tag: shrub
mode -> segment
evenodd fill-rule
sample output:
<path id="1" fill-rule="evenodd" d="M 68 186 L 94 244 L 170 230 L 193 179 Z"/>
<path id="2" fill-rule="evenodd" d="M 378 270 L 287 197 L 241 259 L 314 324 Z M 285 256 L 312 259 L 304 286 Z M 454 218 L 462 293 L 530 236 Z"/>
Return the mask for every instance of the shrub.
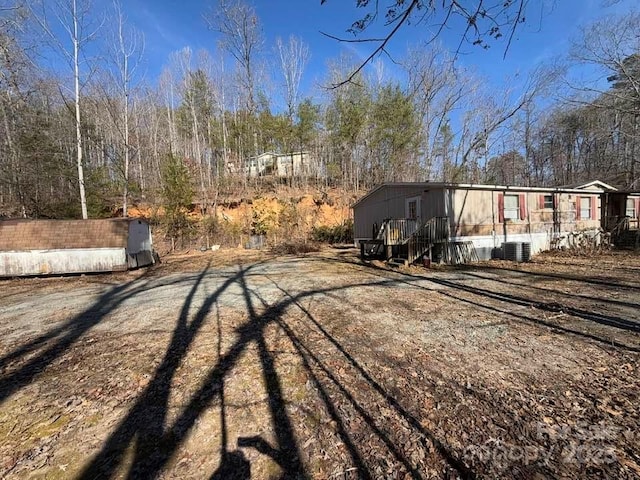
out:
<path id="1" fill-rule="evenodd" d="M 219 223 L 217 217 L 209 215 L 203 217 L 201 222 L 201 226 L 204 235 L 208 237 L 213 236 L 218 232 L 219 228 Z"/>
<path id="2" fill-rule="evenodd" d="M 278 225 L 278 212 L 272 208 L 273 207 L 262 199 L 256 199 L 253 204 L 252 213 L 252 221 L 251 226 L 252 234 L 257 235 L 268 235 L 276 230 Z"/>
<path id="3" fill-rule="evenodd" d="M 342 243 L 349 243 L 353 241 L 353 224 L 351 220 L 345 220 L 342 224 L 331 227 L 325 226 L 320 226 L 312 228 L 312 237 L 314 241 L 333 244 Z"/>
<path id="4" fill-rule="evenodd" d="M 234 247 L 242 243 L 243 235 L 247 234 L 246 230 L 243 226 L 241 222 L 231 221 L 219 221 L 217 225 L 215 238 L 216 242 L 222 245 L 230 246 Z"/>
<path id="5" fill-rule="evenodd" d="M 319 247 L 316 243 L 308 242 L 285 242 L 272 247 L 272 252 L 276 254 L 283 255 L 295 255 L 302 254 L 319 251 Z"/>
<path id="6" fill-rule="evenodd" d="M 179 158 L 169 154 L 165 160 L 161 171 L 162 185 L 163 206 L 165 210 L 165 214 L 163 220 L 167 234 L 172 239 L 172 247 L 175 247 L 175 240 L 180 239 L 182 245 L 194 235 L 196 229 L 192 222 L 187 215 L 188 209 L 193 200 L 193 191 L 190 176 L 187 168 L 184 162 Z"/>
<path id="7" fill-rule="evenodd" d="M 177 211 L 173 215 L 165 217 L 164 224 L 167 235 L 172 241 L 172 247 L 175 248 L 177 240 L 180 248 L 184 248 L 188 246 L 189 242 L 197 235 L 198 228 L 195 220 L 191 220 L 184 211 Z"/>

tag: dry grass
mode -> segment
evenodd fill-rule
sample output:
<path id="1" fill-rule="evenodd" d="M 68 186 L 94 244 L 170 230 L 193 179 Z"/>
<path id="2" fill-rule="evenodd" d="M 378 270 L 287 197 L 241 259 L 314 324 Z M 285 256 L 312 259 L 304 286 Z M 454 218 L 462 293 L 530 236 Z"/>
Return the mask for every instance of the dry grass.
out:
<path id="1" fill-rule="evenodd" d="M 298 255 L 310 253 L 315 252 L 319 252 L 321 248 L 319 244 L 314 242 L 302 241 L 297 241 L 293 242 L 286 242 L 276 245 L 271 248 L 271 252 L 277 255 Z"/>

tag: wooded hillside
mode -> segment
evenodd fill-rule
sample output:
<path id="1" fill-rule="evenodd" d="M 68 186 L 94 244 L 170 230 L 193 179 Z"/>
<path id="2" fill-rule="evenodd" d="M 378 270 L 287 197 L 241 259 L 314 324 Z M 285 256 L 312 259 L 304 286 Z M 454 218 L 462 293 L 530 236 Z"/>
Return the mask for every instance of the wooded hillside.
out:
<path id="1" fill-rule="evenodd" d="M 531 185 L 563 185 L 597 178 L 620 186 L 639 188 L 640 42 L 640 14 L 606 18 L 585 28 L 564 62 L 541 66 L 525 81 L 515 82 L 513 90 L 493 91 L 482 78 L 459 66 L 452 54 L 434 44 L 416 45 L 396 60 L 394 75 L 386 73 L 382 62 L 374 63 L 340 88 L 321 88 L 305 97 L 299 89 L 311 51 L 304 41 L 294 36 L 267 46 L 254 8 L 240 1 L 224 2 L 203 15 L 220 42 L 196 53 L 187 47 L 172 54 L 159 78 L 145 77 L 145 41 L 115 3 L 106 7 L 81 0 L 57 0 L 21 6 L 10 2 L 0 9 L 0 206 L 2 215 L 48 218 L 95 217 L 126 213 L 132 202 L 162 206 L 169 215 L 197 203 L 207 215 L 222 198 L 241 197 L 253 188 L 280 184 L 322 190 L 334 188 L 357 195 L 382 181 L 436 180 Z M 306 152 L 317 167 L 315 175 L 264 176 L 248 177 L 245 161 L 264 152 Z M 337 84 L 352 72 L 358 61 L 345 55 L 329 61 L 322 86 Z M 576 84 L 566 72 L 574 65 L 589 65 L 607 79 L 598 83 Z"/>

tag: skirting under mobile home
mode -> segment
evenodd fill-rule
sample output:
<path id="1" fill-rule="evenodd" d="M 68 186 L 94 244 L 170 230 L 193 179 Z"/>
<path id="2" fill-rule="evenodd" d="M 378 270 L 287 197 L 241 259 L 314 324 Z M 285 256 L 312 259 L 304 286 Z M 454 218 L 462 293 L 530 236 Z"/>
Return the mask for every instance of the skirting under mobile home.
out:
<path id="1" fill-rule="evenodd" d="M 146 221 L 139 219 L 51 220 L 20 220 L 0 220 L 0 277 L 67 274 L 119 271 L 150 265 L 154 263 L 152 239 L 149 225 Z"/>

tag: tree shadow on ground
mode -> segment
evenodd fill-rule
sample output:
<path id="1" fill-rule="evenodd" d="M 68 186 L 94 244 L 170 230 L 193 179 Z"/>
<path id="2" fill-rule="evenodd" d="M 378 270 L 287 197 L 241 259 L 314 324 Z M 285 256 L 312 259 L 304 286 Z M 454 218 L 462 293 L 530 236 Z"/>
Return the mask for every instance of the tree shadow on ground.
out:
<path id="1" fill-rule="evenodd" d="M 468 265 L 462 265 L 455 268 L 460 270 L 471 269 L 480 269 L 488 271 L 493 271 L 497 273 L 501 271 L 521 273 L 525 273 L 532 277 L 545 278 L 573 281 L 617 290 L 621 289 L 640 290 L 640 285 L 616 282 L 616 278 L 602 275 L 595 275 L 589 279 L 583 276 L 564 273 L 546 272 L 545 273 L 515 268 L 508 268 L 504 266 L 496 266 L 484 265 L 480 266 Z"/>
<path id="2" fill-rule="evenodd" d="M 392 395 L 377 381 L 360 364 L 341 344 L 335 337 L 331 335 L 308 309 L 294 296 L 274 282 L 277 288 L 303 313 L 305 317 L 321 334 L 325 340 L 337 350 L 380 397 L 421 436 L 433 444 L 438 452 L 451 467 L 455 471 L 463 478 L 474 478 L 474 473 L 458 458 L 452 453 L 446 445 L 421 425 L 420 420 L 402 406 L 400 402 Z M 281 327 L 292 342 L 303 361 L 305 368 L 312 379 L 315 387 L 319 391 L 325 405 L 335 421 L 341 421 L 332 405 L 328 395 L 317 377 L 311 368 L 311 363 L 315 364 L 337 388 L 365 421 L 369 427 L 384 444 L 392 455 L 403 465 L 413 478 L 423 478 L 420 473 L 381 428 L 377 426 L 375 418 L 360 405 L 347 389 L 321 360 L 289 326 L 283 318 L 279 318 L 276 323 Z M 352 456 L 353 463 L 360 466 L 358 471 L 362 471 L 357 454 L 355 445 L 345 442 Z M 344 440 L 350 439 L 345 431 Z"/>
<path id="3" fill-rule="evenodd" d="M 375 378 L 302 302 L 306 299 L 320 298 L 360 287 L 392 287 L 404 285 L 444 295 L 452 299 L 524 322 L 552 328 L 557 331 L 611 345 L 611 341 L 589 333 L 581 332 L 514 311 L 513 306 L 533 306 L 532 300 L 487 289 L 477 289 L 460 282 L 395 272 L 368 266 L 358 267 L 360 271 L 379 277 L 372 281 L 362 281 L 292 293 L 263 273 L 259 274 L 272 282 L 283 297 L 271 304 L 247 281 L 259 264 L 254 264 L 222 277 L 224 281 L 195 308 L 194 299 L 210 273 L 207 267 L 197 275 L 157 284 L 142 283 L 136 286 L 131 282 L 106 292 L 93 306 L 63 325 L 31 341 L 0 360 L 0 366 L 19 358 L 28 360 L 8 379 L 2 378 L 0 392 L 6 397 L 28 383 L 57 356 L 73 345 L 75 341 L 124 301 L 149 289 L 185 282 L 193 282 L 182 304 L 175 327 L 163 358 L 147 386 L 81 473 L 79 478 L 100 478 L 121 475 L 131 478 L 155 478 L 166 468 L 206 410 L 215 405 L 220 409 L 221 433 L 219 449 L 212 448 L 212 456 L 218 459 L 218 467 L 209 478 L 250 478 L 251 466 L 242 449 L 250 448 L 271 458 L 281 468 L 281 478 L 309 478 L 288 406 L 282 375 L 278 370 L 274 351 L 268 345 L 266 330 L 268 326 L 276 326 L 291 343 L 327 414 L 335 424 L 336 434 L 343 442 L 357 478 L 378 478 L 371 468 L 371 459 L 365 454 L 342 410 L 330 393 L 329 388 L 337 391 L 399 466 L 412 478 L 426 477 L 376 416 L 354 394 L 355 386 L 347 385 L 303 335 L 292 326 L 285 315 L 292 307 L 303 313 L 303 322 L 313 327 L 327 344 L 335 348 L 381 402 L 388 406 L 421 440 L 424 446 L 431 444 L 453 477 L 474 478 L 474 472 L 454 449 L 423 426 L 418 415 L 412 411 L 379 380 Z M 240 437 L 235 446 L 229 444 L 225 384 L 248 346 L 255 346 L 258 353 L 258 365 L 266 388 L 268 409 L 275 439 L 270 441 L 259 435 Z M 218 336 L 215 362 L 207 372 L 201 385 L 182 407 L 174 421 L 168 421 L 169 399 L 178 368 L 192 347 L 196 336 L 215 314 Z M 220 343 L 222 336 L 219 300 L 232 286 L 240 289 L 248 319 L 236 331 L 237 337 L 224 354 Z M 570 314 L 611 327 L 633 330 L 629 320 L 577 310 Z M 429 283 L 449 288 L 436 290 L 424 285 Z M 46 346 L 34 359 L 27 359 L 28 355 Z M 463 393 L 464 386 L 452 384 L 451 388 Z M 471 298 L 462 298 L 456 291 L 464 292 Z M 630 346 L 619 346 L 634 351 L 640 351 Z M 538 302 L 536 308 L 545 309 Z"/>
<path id="4" fill-rule="evenodd" d="M 532 307 L 537 309 L 555 313 L 562 312 L 572 316 L 604 325 L 634 332 L 640 332 L 640 322 L 615 315 L 611 315 L 589 311 L 566 305 L 562 305 L 555 302 L 540 302 L 518 295 L 476 287 L 469 286 L 458 282 L 441 279 L 430 278 L 429 281 L 458 290 L 464 291 L 477 296 L 481 296 L 503 302 L 526 307 Z"/>
<path id="5" fill-rule="evenodd" d="M 328 261 L 352 265 L 361 271 L 376 275 L 382 278 L 405 278 L 404 284 L 425 288 L 414 282 L 431 282 L 435 284 L 469 293 L 473 295 L 512 304 L 523 307 L 530 307 L 545 311 L 556 313 L 560 312 L 599 324 L 636 333 L 640 332 L 640 318 L 625 318 L 619 315 L 596 312 L 561 304 L 557 302 L 545 302 L 532 299 L 536 297 L 535 292 L 530 296 L 524 296 L 503 292 L 498 289 L 482 288 L 466 284 L 458 279 L 452 279 L 442 278 L 434 275 L 423 276 L 381 267 L 369 262 L 362 262 L 356 259 L 339 258 L 335 259 L 316 259 L 320 261 Z M 502 278 L 485 277 L 473 272 L 480 271 L 505 270 L 525 276 L 547 276 L 555 274 L 545 274 L 519 270 L 469 265 L 461 265 L 453 270 L 467 277 L 507 284 L 512 283 Z M 633 308 L 640 306 L 634 303 L 592 296 L 588 297 L 550 290 L 540 287 L 513 282 L 513 286 L 522 287 L 518 290 L 530 289 L 538 291 L 545 291 L 567 297 L 572 296 L 578 299 L 607 303 Z M 592 279 L 575 276 L 570 276 L 573 281 L 591 284 L 596 283 Z M 624 285 L 607 284 L 621 288 L 628 288 Z M 467 300 L 453 296 L 458 300 L 469 303 Z M 612 343 L 608 340 L 602 340 L 606 343 Z"/>
<path id="6" fill-rule="evenodd" d="M 559 312 L 604 326 L 636 333 L 640 332 L 640 321 L 633 319 L 629 319 L 614 315 L 602 314 L 552 302 L 548 303 L 536 301 L 526 297 L 467 285 L 459 281 L 445 279 L 432 276 L 427 277 L 398 271 L 392 271 L 370 264 L 363 264 L 372 274 L 384 278 L 400 278 L 403 283 L 425 290 L 438 293 L 454 300 L 490 311 L 507 315 L 511 317 L 528 323 L 551 328 L 558 332 L 569 334 L 591 340 L 608 347 L 614 347 L 633 352 L 640 352 L 640 347 L 626 344 L 610 338 L 605 338 L 594 332 L 587 332 L 569 328 L 549 320 L 519 313 L 513 310 L 513 306 L 530 308 L 555 313 Z M 440 289 L 429 288 L 423 284 L 428 283 L 450 288 L 450 292 Z M 463 292 L 472 296 L 473 300 L 451 292 Z M 488 303 L 493 300 L 497 305 Z M 506 308 L 500 307 L 506 304 Z"/>
<path id="7" fill-rule="evenodd" d="M 568 298 L 572 298 L 579 301 L 593 301 L 607 303 L 613 305 L 618 305 L 624 307 L 636 308 L 640 309 L 640 304 L 636 303 L 598 296 L 563 292 L 556 289 L 540 287 L 531 284 L 527 278 L 530 272 L 526 271 L 521 271 L 517 277 L 513 276 L 505 277 L 496 277 L 493 272 L 487 272 L 493 276 L 484 276 L 477 272 L 485 273 L 482 268 L 475 270 L 467 269 L 463 270 L 464 275 L 486 281 L 501 283 L 505 285 L 509 285 L 535 291 L 544 294 L 550 294 L 557 295 Z"/>
<path id="8" fill-rule="evenodd" d="M 0 358 L 0 368 L 4 373 L 0 380 L 0 403 L 19 390 L 30 383 L 46 368 L 67 351 L 84 335 L 101 322 L 124 302 L 137 296 L 158 288 L 166 287 L 190 281 L 192 277 L 185 277 L 178 279 L 152 283 L 143 276 L 109 289 L 104 293 L 87 309 L 56 327 L 28 341 L 13 351 Z"/>
<path id="9" fill-rule="evenodd" d="M 185 301 L 164 358 L 147 387 L 82 472 L 80 478 L 113 477 L 124 469 L 127 477 L 155 478 L 167 466 L 205 411 L 214 404 L 221 408 L 221 443 L 218 456 L 219 466 L 210 478 L 246 478 L 252 468 L 240 450 L 229 451 L 224 390 L 225 380 L 231 375 L 241 356 L 251 344 L 257 348 L 259 366 L 267 395 L 267 404 L 275 439 L 273 445 L 261 436 L 239 437 L 236 447 L 251 448 L 270 457 L 280 468 L 282 478 L 309 478 L 292 421 L 288 412 L 281 375 L 277 369 L 274 354 L 267 344 L 266 328 L 271 325 L 279 327 L 289 339 L 315 387 L 326 410 L 337 426 L 337 433 L 344 443 L 359 478 L 375 478 L 330 396 L 310 366 L 312 362 L 321 366 L 323 372 L 345 396 L 373 432 L 413 478 L 424 478 L 415 466 L 376 423 L 374 418 L 351 396 L 347 388 L 313 353 L 285 322 L 285 314 L 290 307 L 301 307 L 301 299 L 362 286 L 396 284 L 392 279 L 305 290 L 292 296 L 281 289 L 284 298 L 270 304 L 248 285 L 247 275 L 255 265 L 240 270 L 207 296 L 189 322 L 189 314 L 195 293 L 206 274 L 204 270 L 195 281 Z M 236 329 L 237 338 L 224 354 L 218 345 L 217 359 L 199 388 L 191 396 L 172 423 L 167 423 L 168 400 L 177 367 L 190 349 L 196 335 L 221 297 L 233 284 L 241 289 L 248 320 Z M 434 444 L 451 471 L 463 478 L 473 478 L 473 474 L 445 443 L 428 431 L 388 392 L 341 347 L 343 351 L 377 392 L 423 436 Z M 126 452 L 134 451 L 132 459 L 128 459 Z M 320 324 L 307 312 L 312 323 Z"/>

